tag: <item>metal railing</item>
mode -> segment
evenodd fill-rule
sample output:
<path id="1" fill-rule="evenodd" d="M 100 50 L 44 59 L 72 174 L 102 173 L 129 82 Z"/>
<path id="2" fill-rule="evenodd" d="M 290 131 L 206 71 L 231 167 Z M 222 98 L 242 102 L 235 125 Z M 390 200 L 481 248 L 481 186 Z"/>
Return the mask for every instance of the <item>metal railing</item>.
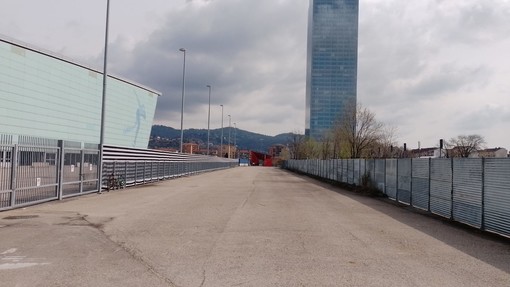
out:
<path id="1" fill-rule="evenodd" d="M 238 165 L 238 161 L 236 160 L 208 156 L 173 153 L 161 151 L 109 146 L 104 146 L 103 173 L 103 183 L 102 185 L 104 189 L 119 188 L 136 185 L 150 183 L 177 177 L 193 175 L 203 172 L 234 167 Z"/>
<path id="2" fill-rule="evenodd" d="M 0 135 L 0 211 L 21 207 L 34 204 L 97 192 L 101 189 L 122 188 L 135 185 L 151 183 L 167 179 L 236 166 L 238 161 L 214 157 L 181 154 L 152 150 L 105 146 L 103 162 L 103 178 L 100 183 L 98 178 L 99 146 L 94 144 L 20 136 Z"/>
<path id="3" fill-rule="evenodd" d="M 98 175 L 97 168 L 99 156 L 98 145 L 89 145 L 76 142 L 48 139 L 26 136 L 0 135 L 0 210 L 11 209 L 82 194 L 97 192 L 98 188 Z"/>
<path id="4" fill-rule="evenodd" d="M 346 159 L 324 160 L 289 160 L 283 164 L 286 169 L 333 181 L 360 186 L 364 182 L 379 190 L 391 199 L 441 216 L 462 223 L 487 231 L 510 237 L 510 158 L 451 158 L 449 159 Z"/>

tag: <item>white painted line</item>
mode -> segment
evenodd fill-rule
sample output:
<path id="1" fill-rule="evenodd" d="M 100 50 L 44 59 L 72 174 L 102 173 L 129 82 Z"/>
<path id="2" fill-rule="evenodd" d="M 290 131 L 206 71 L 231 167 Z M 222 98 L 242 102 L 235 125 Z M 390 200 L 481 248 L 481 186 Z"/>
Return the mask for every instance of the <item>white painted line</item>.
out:
<path id="1" fill-rule="evenodd" d="M 36 266 L 41 265 L 47 265 L 50 263 L 3 263 L 5 264 L 0 264 L 0 270 L 5 270 L 18 269 Z"/>
<path id="2" fill-rule="evenodd" d="M 2 255 L 15 253 L 17 250 L 17 248 L 13 248 L 9 249 L 1 253 L 0 254 Z"/>

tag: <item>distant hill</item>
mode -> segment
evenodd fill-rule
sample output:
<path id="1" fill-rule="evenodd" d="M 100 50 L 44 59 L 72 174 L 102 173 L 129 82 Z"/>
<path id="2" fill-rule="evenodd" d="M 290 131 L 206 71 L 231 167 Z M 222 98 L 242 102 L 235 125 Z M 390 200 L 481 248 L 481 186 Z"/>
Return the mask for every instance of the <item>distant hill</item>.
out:
<path id="1" fill-rule="evenodd" d="M 230 130 L 231 143 L 234 144 L 234 135 L 236 139 L 236 144 L 239 149 L 243 149 L 261 151 L 267 152 L 270 146 L 277 144 L 288 144 L 292 137 L 292 133 L 286 133 L 273 136 L 269 136 L 255 133 L 239 129 L 229 128 L 227 127 L 223 129 L 223 143 L 226 145 L 228 141 L 229 131 Z M 180 130 L 171 127 L 160 125 L 153 125 L 151 132 L 151 137 L 149 143 L 149 148 L 159 148 L 163 147 L 170 148 L 179 148 L 180 144 Z M 205 146 L 207 143 L 207 129 L 188 129 L 184 131 L 184 142 L 193 142 Z M 212 129 L 210 132 L 210 142 L 214 145 L 220 145 L 221 135 L 221 129 Z"/>

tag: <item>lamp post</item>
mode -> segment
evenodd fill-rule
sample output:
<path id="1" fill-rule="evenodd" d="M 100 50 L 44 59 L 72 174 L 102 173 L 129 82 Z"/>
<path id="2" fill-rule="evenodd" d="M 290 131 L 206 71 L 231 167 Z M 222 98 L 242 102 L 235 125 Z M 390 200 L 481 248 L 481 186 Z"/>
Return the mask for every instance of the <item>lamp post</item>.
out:
<path id="1" fill-rule="evenodd" d="M 210 143 L 210 116 L 211 98 L 211 85 L 207 85 L 206 88 L 207 86 L 209 90 L 208 105 L 208 124 L 207 141 L 207 155 L 209 155 Z"/>
<path id="2" fill-rule="evenodd" d="M 219 105 L 221 106 L 221 131 L 220 148 L 220 156 L 223 157 L 223 110 L 224 106 L 223 105 Z"/>
<path id="3" fill-rule="evenodd" d="M 234 146 L 235 150 L 234 154 L 234 158 L 237 158 L 238 152 L 237 146 L 236 143 L 236 138 L 237 130 L 236 123 L 234 123 Z"/>
<path id="4" fill-rule="evenodd" d="M 186 57 L 186 51 L 184 48 L 180 48 L 179 51 L 183 52 L 183 67 L 182 84 L 182 88 L 181 107 L 181 122 L 180 126 L 181 130 L 180 147 L 180 153 L 183 153 L 183 110 L 184 106 L 185 86 L 185 77 Z"/>
<path id="5" fill-rule="evenodd" d="M 230 160 L 231 156 L 231 115 L 228 115 L 229 119 L 229 124 L 228 141 L 228 157 Z"/>
<path id="6" fill-rule="evenodd" d="M 99 157 L 99 164 L 98 171 L 99 169 L 98 180 L 98 186 L 99 184 L 98 190 L 100 194 L 102 190 L 103 164 L 104 142 L 105 118 L 106 91 L 107 79 L 107 58 L 108 38 L 109 14 L 110 0 L 107 0 L 106 19 L 105 42 L 104 54 L 103 77 L 102 99 L 101 110 L 100 133 L 100 139 L 99 150 L 100 148 Z"/>

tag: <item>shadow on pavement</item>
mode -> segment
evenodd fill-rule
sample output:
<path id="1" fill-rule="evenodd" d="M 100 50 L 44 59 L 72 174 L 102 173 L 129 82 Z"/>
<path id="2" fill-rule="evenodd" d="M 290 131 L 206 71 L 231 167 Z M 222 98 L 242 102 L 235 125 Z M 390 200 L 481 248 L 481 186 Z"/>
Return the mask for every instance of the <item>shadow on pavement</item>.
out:
<path id="1" fill-rule="evenodd" d="M 510 239 L 496 234 L 482 231 L 473 227 L 449 220 L 444 218 L 413 207 L 408 206 L 386 198 L 369 197 L 365 195 L 358 194 L 353 191 L 349 191 L 322 181 L 307 176 L 286 171 L 309 182 L 352 199 L 372 209 L 382 213 L 404 224 L 428 235 L 462 252 L 489 264 L 509 274 L 510 274 Z"/>

